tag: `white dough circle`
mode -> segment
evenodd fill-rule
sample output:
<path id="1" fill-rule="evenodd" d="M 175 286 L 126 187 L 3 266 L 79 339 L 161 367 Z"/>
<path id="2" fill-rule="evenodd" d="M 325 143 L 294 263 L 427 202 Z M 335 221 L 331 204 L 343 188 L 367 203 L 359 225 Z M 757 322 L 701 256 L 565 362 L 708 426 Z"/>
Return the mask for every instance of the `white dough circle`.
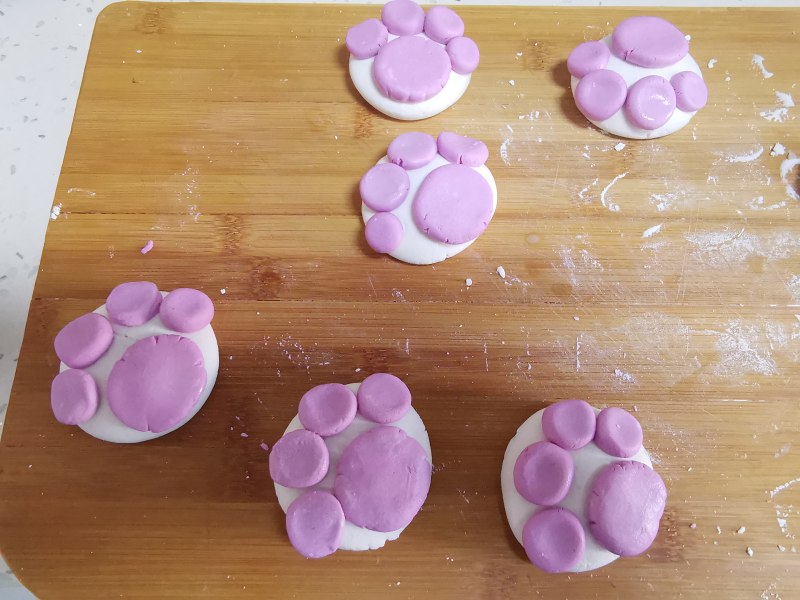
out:
<path id="1" fill-rule="evenodd" d="M 410 182 L 409 190 L 406 198 L 400 206 L 391 211 L 401 222 L 404 228 L 404 234 L 401 244 L 388 255 L 407 263 L 419 265 L 427 265 L 437 263 L 460 253 L 472 244 L 478 238 L 459 244 L 447 244 L 430 238 L 417 226 L 412 215 L 412 208 L 418 189 L 429 173 L 443 165 L 453 164 L 437 153 L 431 162 L 420 168 L 406 171 Z M 498 192 L 494 178 L 489 168 L 482 164 L 480 167 L 470 167 L 486 180 L 492 190 L 492 218 L 497 207 Z M 362 217 L 365 225 L 376 212 L 362 202 Z M 388 156 L 384 156 L 375 164 L 390 163 Z"/>
<path id="2" fill-rule="evenodd" d="M 343 452 L 356 437 L 363 433 L 381 425 L 366 419 L 358 412 L 352 423 L 341 433 L 323 438 L 329 452 L 329 469 L 323 480 L 312 487 L 300 489 L 286 487 L 276 483 L 274 485 L 277 497 L 282 510 L 286 513 L 292 502 L 305 493 L 314 490 L 324 490 L 332 493 L 338 462 Z M 346 521 L 339 550 L 363 551 L 377 549 L 383 547 L 387 541 L 396 540 L 400 535 L 404 528 L 391 532 L 379 532 L 355 525 L 349 521 Z M 429 438 L 422 419 L 412 406 L 399 421 L 387 424 L 400 428 L 409 436 L 418 442 L 425 452 L 428 461 L 432 464 L 432 453 Z M 295 415 L 283 434 L 303 428 L 298 416 Z M 355 394 L 359 388 L 360 382 L 346 386 Z"/>
<path id="3" fill-rule="evenodd" d="M 198 413 L 208 398 L 215 384 L 219 367 L 219 352 L 216 337 L 210 324 L 193 333 L 181 333 L 167 327 L 157 313 L 150 321 L 138 326 L 130 327 L 117 324 L 109 319 L 113 330 L 113 340 L 107 352 L 93 364 L 84 368 L 95 380 L 98 390 L 98 410 L 91 419 L 79 425 L 82 430 L 100 440 L 116 443 L 137 443 L 159 438 L 182 427 Z M 179 335 L 193 341 L 198 347 L 202 354 L 207 377 L 206 383 L 197 402 L 186 417 L 180 423 L 168 430 L 157 433 L 137 430 L 127 426 L 115 416 L 109 405 L 107 393 L 108 377 L 115 364 L 120 360 L 127 349 L 137 341 L 156 335 Z M 93 312 L 109 318 L 105 303 Z M 61 372 L 70 368 L 62 362 L 59 367 Z M 161 294 L 164 298 L 168 293 L 162 291 Z"/>
<path id="4" fill-rule="evenodd" d="M 457 102 L 466 91 L 471 80 L 471 74 L 460 74 L 451 70 L 449 78 L 444 88 L 434 96 L 423 101 L 414 103 L 397 101 L 385 96 L 375 83 L 372 69 L 375 58 L 358 59 L 351 55 L 349 62 L 349 70 L 352 81 L 357 90 L 368 103 L 376 109 L 386 115 L 401 120 L 421 120 L 437 115 Z M 391 41 L 399 37 L 390 33 L 387 40 Z M 417 36 L 429 39 L 422 33 Z"/>
<path id="5" fill-rule="evenodd" d="M 610 117 L 602 121 L 587 119 L 603 131 L 621 137 L 632 139 L 652 139 L 662 137 L 676 132 L 686 126 L 698 111 L 686 112 L 676 107 L 673 114 L 665 124 L 654 130 L 643 129 L 634 125 L 628 120 L 623 107 Z M 702 78 L 702 72 L 696 62 L 689 53 L 676 63 L 666 67 L 654 68 L 641 67 L 627 62 L 615 56 L 612 51 L 605 69 L 618 73 L 624 80 L 629 89 L 637 81 L 647 76 L 654 75 L 663 77 L 669 81 L 675 75 L 684 71 L 689 71 L 693 72 Z M 571 89 L 574 97 L 575 89 L 581 79 L 571 76 Z M 601 40 L 611 49 L 611 36 L 607 36 Z"/>
<path id="6" fill-rule="evenodd" d="M 603 467 L 621 460 L 637 461 L 652 468 L 652 463 L 647 452 L 642 446 L 632 458 L 622 459 L 605 453 L 593 441 L 582 448 L 570 451 L 574 460 L 575 470 L 573 480 L 567 496 L 559 505 L 574 513 L 583 526 L 585 535 L 585 551 L 583 557 L 569 572 L 582 572 L 600 568 L 616 560 L 619 556 L 602 547 L 593 537 L 588 527 L 587 514 L 587 502 L 593 480 Z M 514 469 L 517 459 L 526 447 L 536 442 L 547 441 L 542 429 L 543 408 L 527 419 L 519 428 L 507 446 L 501 470 L 501 483 L 504 505 L 509 525 L 517 541 L 522 545 L 522 534 L 524 526 L 531 516 L 543 508 L 529 502 L 520 495 L 516 488 L 514 480 Z M 601 411 L 593 407 L 596 415 Z"/>

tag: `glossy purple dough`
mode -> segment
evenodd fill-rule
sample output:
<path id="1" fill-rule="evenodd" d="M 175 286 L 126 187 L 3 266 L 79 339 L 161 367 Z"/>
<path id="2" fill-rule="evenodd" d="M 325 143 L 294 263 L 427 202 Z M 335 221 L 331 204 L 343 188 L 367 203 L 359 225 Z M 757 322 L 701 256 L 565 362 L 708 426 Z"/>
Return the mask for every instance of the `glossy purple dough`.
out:
<path id="1" fill-rule="evenodd" d="M 575 469 L 573 457 L 569 452 L 550 442 L 540 441 L 527 446 L 517 459 L 514 468 L 514 482 L 517 490 L 523 498 L 532 503 L 544 506 L 554 506 L 566 498 L 573 480 Z"/>
<path id="2" fill-rule="evenodd" d="M 674 112 L 676 105 L 676 94 L 670 82 L 661 76 L 651 75 L 638 80 L 629 88 L 624 107 L 626 118 L 637 127 L 648 130 L 654 130 L 664 125 L 670 118 Z"/>
<path id="3" fill-rule="evenodd" d="M 434 6 L 429 9 L 425 18 L 424 31 L 426 35 L 434 41 L 442 44 L 446 44 L 452 39 L 456 37 L 463 36 L 465 28 L 464 22 L 455 11 L 445 6 Z"/>
<path id="4" fill-rule="evenodd" d="M 579 81 L 575 89 L 574 96 L 578 108 L 589 120 L 600 121 L 608 119 L 618 111 L 624 105 L 628 89 L 624 79 L 616 72 L 604 68 L 587 74 Z"/>
<path id="5" fill-rule="evenodd" d="M 394 39 L 381 48 L 373 64 L 373 77 L 378 88 L 385 96 L 396 101 L 414 103 L 424 101 L 438 94 L 446 85 L 452 72 L 450 60 L 443 46 L 422 37 L 414 36 L 405 36 Z"/>
<path id="6" fill-rule="evenodd" d="M 350 28 L 346 35 L 346 45 L 351 55 L 357 59 L 366 59 L 375 56 L 378 52 L 388 41 L 388 32 L 384 24 L 377 19 L 369 19 Z"/>
<path id="7" fill-rule="evenodd" d="M 420 186 L 414 199 L 412 207 L 412 216 L 417 227 L 433 240 L 449 244 L 460 244 L 474 240 L 486 229 L 492 217 L 493 211 L 493 192 L 487 181 L 472 168 L 457 164 L 449 164 L 437 168 L 428 174 Z"/>
<path id="8" fill-rule="evenodd" d="M 362 416 L 376 423 L 385 424 L 396 422 L 403 418 L 410 408 L 412 400 L 410 391 L 404 382 L 396 376 L 386 373 L 376 373 L 367 377 L 360 386 L 357 392 L 358 409 Z"/>
<path id="9" fill-rule="evenodd" d="M 576 450 L 585 446 L 594 439 L 596 427 L 596 419 L 595 412 L 589 404 L 582 400 L 564 400 L 545 408 L 542 417 L 542 427 L 545 437 L 551 442 L 567 450 Z"/>
<path id="10" fill-rule="evenodd" d="M 336 551 L 341 543 L 345 524 L 345 518 L 339 501 L 330 493 L 324 491 L 314 490 L 306 493 L 298 497 L 289 507 L 286 514 L 286 528 L 292 546 L 302 555 L 307 558 L 321 558 L 331 554 Z"/>
<path id="11" fill-rule="evenodd" d="M 601 411 L 597 416 L 596 425 L 595 442 L 598 447 L 606 453 L 616 457 L 625 458 L 633 457 L 641 449 L 643 441 L 643 432 L 641 426 L 635 417 L 623 409 L 616 407 L 609 407 Z"/>
<path id="12" fill-rule="evenodd" d="M 68 425 L 78 425 L 84 423 L 93 417 L 97 410 L 98 404 L 98 391 L 96 383 L 88 372 L 78 369 L 68 369 L 58 374 L 53 380 L 51 387 L 51 405 L 54 415 L 59 422 Z"/>
<path id="13" fill-rule="evenodd" d="M 666 488 L 660 476 L 648 466 L 635 461 L 620 461 L 606 466 L 595 478 L 588 497 L 587 516 L 590 532 L 601 545 L 610 551 L 621 556 L 634 556 L 645 552 L 655 540 L 666 503 Z"/>
<path id="14" fill-rule="evenodd" d="M 556 507 L 539 510 L 525 524 L 522 534 L 523 545 L 530 561 L 544 571 L 553 573 L 566 572 L 573 568 L 581 559 L 585 550 L 585 536 L 583 526 L 573 513 L 563 508 Z"/>
<path id="15" fill-rule="evenodd" d="M 70 367 L 76 369 L 83 369 L 93 364 L 104 355 L 113 342 L 113 329 L 108 319 L 98 313 L 88 313 L 68 323 L 57 335 L 54 342 L 55 351 L 60 360 Z"/>
<path id="16" fill-rule="evenodd" d="M 406 132 L 396 137 L 388 146 L 387 156 L 391 162 L 407 170 L 411 170 L 423 167 L 432 161 L 437 154 L 437 144 L 435 139 L 429 134 L 418 132 Z"/>
<path id="17" fill-rule="evenodd" d="M 418 4 L 411 0 L 391 0 L 383 6 L 381 14 L 381 19 L 387 28 L 389 33 L 399 36 L 408 35 L 415 35 L 421 33 L 423 30 L 425 15 L 423 8 Z"/>
<path id="18" fill-rule="evenodd" d="M 365 227 L 365 237 L 370 247 L 377 252 L 382 253 L 390 253 L 397 249 L 402 242 L 404 235 L 404 227 L 400 219 L 393 214 L 388 212 L 379 212 L 372 216 L 367 223 Z"/>
<path id="19" fill-rule="evenodd" d="M 329 454 L 328 449 L 322 437 L 310 431 L 303 429 L 298 429 L 284 435 L 273 447 L 269 457 L 269 469 L 272 480 L 282 486 L 293 488 L 304 488 L 312 486 L 320 482 L 328 472 L 329 464 Z"/>
<path id="20" fill-rule="evenodd" d="M 489 155 L 488 147 L 482 141 L 460 135 L 450 132 L 441 132 L 437 139 L 438 152 L 447 160 L 456 164 L 462 164 L 469 167 L 479 167 L 484 165 Z"/>
<path id="21" fill-rule="evenodd" d="M 587 41 L 574 48 L 570 54 L 567 61 L 567 66 L 568 70 L 571 75 L 580 79 L 589 73 L 596 70 L 605 69 L 611 56 L 611 53 L 607 44 L 601 41 Z"/>
<path id="22" fill-rule="evenodd" d="M 669 22 L 659 17 L 647 16 L 636 16 L 626 19 L 618 24 L 612 35 L 611 49 L 615 56 L 631 64 L 647 68 L 666 67 L 676 63 L 688 54 L 689 44 L 684 34 Z"/>
<path id="23" fill-rule="evenodd" d="M 697 74 L 691 71 L 684 71 L 675 75 L 671 78 L 670 83 L 675 91 L 677 108 L 686 112 L 693 112 L 701 109 L 706 105 L 708 98 L 708 89 L 703 79 Z"/>
<path id="24" fill-rule="evenodd" d="M 298 414 L 300 420 L 305 428 L 323 437 L 331 436 L 339 433 L 349 426 L 355 416 L 357 409 L 357 403 L 356 398 L 352 391 L 344 385 L 336 383 L 329 383 L 316 386 L 304 394 L 299 403 Z"/>
<path id="25" fill-rule="evenodd" d="M 359 188 L 361 199 L 371 210 L 378 212 L 387 212 L 393 210 L 402 204 L 408 194 L 410 183 L 408 175 L 403 168 L 390 162 L 391 163 L 381 163 L 374 166 L 361 178 Z"/>
<path id="26" fill-rule="evenodd" d="M 465 75 L 470 74 L 475 71 L 480 61 L 480 53 L 477 45 L 471 38 L 460 36 L 451 39 L 446 45 L 446 51 L 450 59 L 452 68 L 457 73 Z"/>
<path id="27" fill-rule="evenodd" d="M 145 281 L 125 282 L 113 288 L 106 301 L 106 308 L 110 321 L 125 326 L 139 326 L 149 321 L 158 314 L 162 300 L 162 296 L 158 288 L 154 283 Z"/>
<path id="28" fill-rule="evenodd" d="M 189 288 L 179 288 L 169 293 L 160 304 L 159 314 L 163 323 L 169 328 L 182 333 L 192 333 L 200 330 L 209 325 L 214 315 L 214 305 L 210 298 L 204 293 L 198 290 Z"/>
<path id="29" fill-rule="evenodd" d="M 426 499 L 430 486 L 432 468 L 421 445 L 399 428 L 391 426 L 379 426 L 357 436 L 341 455 L 337 468 L 334 484 L 334 493 L 341 503 L 347 520 L 358 526 L 381 532 L 392 532 L 407 526 L 418 512 Z"/>
<path id="30" fill-rule="evenodd" d="M 107 388 L 109 406 L 116 417 L 127 426 L 137 430 L 161 433 L 176 426 L 187 417 L 197 402 L 207 382 L 207 375 L 202 354 L 198 346 L 192 340 L 176 335 L 161 335 L 144 338 L 131 345 L 110 371 Z"/>

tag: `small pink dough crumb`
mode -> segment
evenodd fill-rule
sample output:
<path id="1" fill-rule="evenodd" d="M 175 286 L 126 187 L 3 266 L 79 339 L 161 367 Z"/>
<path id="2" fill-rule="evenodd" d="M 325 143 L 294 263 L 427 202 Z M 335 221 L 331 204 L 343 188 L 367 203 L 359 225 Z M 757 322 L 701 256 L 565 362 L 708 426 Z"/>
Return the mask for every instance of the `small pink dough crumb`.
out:
<path id="1" fill-rule="evenodd" d="M 695 523 L 691 523 L 690 526 L 691 529 L 695 529 L 697 528 L 697 524 Z"/>
<path id="2" fill-rule="evenodd" d="M 153 240 L 148 240 L 146 244 L 142 247 L 140 251 L 142 255 L 146 254 L 153 249 L 154 245 L 154 244 Z"/>
<path id="3" fill-rule="evenodd" d="M 247 438 L 250 436 L 247 433 L 243 432 L 240 434 L 242 438 Z"/>
<path id="4" fill-rule="evenodd" d="M 269 450 L 269 445 L 264 442 L 262 442 L 259 446 L 263 451 L 268 452 Z"/>

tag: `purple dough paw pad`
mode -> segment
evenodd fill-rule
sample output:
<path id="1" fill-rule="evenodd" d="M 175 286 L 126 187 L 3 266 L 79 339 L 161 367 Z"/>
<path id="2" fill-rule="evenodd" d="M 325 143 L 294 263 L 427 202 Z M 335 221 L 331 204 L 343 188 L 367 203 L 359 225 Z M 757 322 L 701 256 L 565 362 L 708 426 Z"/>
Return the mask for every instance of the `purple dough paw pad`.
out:
<path id="1" fill-rule="evenodd" d="M 453 72 L 463 75 L 469 75 L 478 67 L 479 53 L 477 46 L 471 39 L 464 37 L 464 22 L 452 9 L 442 6 L 431 7 L 426 15 L 421 6 L 411 0 L 391 0 L 382 7 L 381 19 L 369 19 L 350 28 L 346 36 L 346 46 L 354 59 L 363 60 L 373 59 L 372 72 L 375 83 L 383 95 L 393 100 L 406 103 L 418 103 L 437 95 L 447 84 Z"/>

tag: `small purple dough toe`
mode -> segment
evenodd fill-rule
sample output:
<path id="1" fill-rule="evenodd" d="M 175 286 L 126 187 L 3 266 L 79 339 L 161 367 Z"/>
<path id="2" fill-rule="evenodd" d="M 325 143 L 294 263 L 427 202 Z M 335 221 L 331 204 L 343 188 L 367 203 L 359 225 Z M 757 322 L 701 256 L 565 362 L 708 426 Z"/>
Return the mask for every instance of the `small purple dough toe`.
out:
<path id="1" fill-rule="evenodd" d="M 494 208 L 492 190 L 487 181 L 472 168 L 457 164 L 449 164 L 434 169 L 422 182 L 414 199 L 412 207 L 412 216 L 416 225 L 429 237 L 437 241 L 448 244 L 460 244 L 474 240 L 485 230 L 491 220 Z"/>
<path id="2" fill-rule="evenodd" d="M 345 524 L 345 518 L 339 501 L 329 492 L 315 490 L 299 496 L 289 507 L 286 514 L 286 525 L 288 536 L 292 545 L 302 556 L 313 559 L 325 557 L 335 552 L 341 543 Z"/>
<path id="3" fill-rule="evenodd" d="M 643 441 L 643 432 L 641 426 L 635 417 L 623 409 L 616 407 L 610 407 L 603 410 L 598 414 L 596 424 L 595 442 L 600 449 L 613 456 L 623 458 L 631 458 L 641 449 Z"/>
<path id="4" fill-rule="evenodd" d="M 613 33 L 611 49 L 615 56 L 631 64 L 647 68 L 667 67 L 676 63 L 688 54 L 689 44 L 684 34 L 669 22 L 659 17 L 647 16 L 636 16 L 626 19 L 618 24 Z"/>
<path id="5" fill-rule="evenodd" d="M 112 322 L 125 326 L 139 326 L 151 320 L 158 312 L 163 297 L 155 283 L 144 281 L 122 283 L 113 289 L 106 300 L 106 309 Z"/>
<path id="6" fill-rule="evenodd" d="M 113 342 L 113 330 L 110 322 L 104 316 L 94 313 L 88 313 L 68 323 L 57 335 L 54 342 L 55 351 L 60 360 L 70 367 L 76 369 L 83 369 L 93 364 L 104 355 Z"/>
<path id="7" fill-rule="evenodd" d="M 565 400 L 546 407 L 542 416 L 542 427 L 545 437 L 551 442 L 566 450 L 577 450 L 587 445 L 595 437 L 596 423 L 595 412 L 589 404 L 582 400 L 572 399 L 574 400 Z"/>
<path id="8" fill-rule="evenodd" d="M 605 69 L 611 56 L 611 53 L 607 44 L 601 41 L 587 41 L 574 48 L 570 54 L 567 61 L 567 67 L 570 74 L 579 79 L 596 70 Z"/>
<path id="9" fill-rule="evenodd" d="M 577 517 L 571 511 L 558 507 L 539 510 L 525 524 L 522 534 L 523 545 L 530 561 L 539 568 L 546 572 L 556 573 L 569 571 L 579 562 L 585 551 L 585 536 L 583 526 Z"/>
<path id="10" fill-rule="evenodd" d="M 574 92 L 576 104 L 581 112 L 589 119 L 595 121 L 602 121 L 614 115 L 624 105 L 627 92 L 627 86 L 622 76 L 612 70 L 602 69 L 589 73 L 579 80 Z"/>
<path id="11" fill-rule="evenodd" d="M 351 55 L 357 59 L 365 59 L 373 57 L 377 55 L 379 50 L 387 43 L 388 37 L 388 31 L 384 24 L 375 18 L 369 19 L 350 28 L 346 35 L 346 45 Z"/>
<path id="12" fill-rule="evenodd" d="M 673 114 L 676 106 L 676 93 L 669 81 L 660 76 L 652 75 L 643 78 L 634 83 L 629 89 L 625 105 L 625 113 L 629 121 L 638 127 L 648 130 L 655 130 L 665 124 Z"/>
<path id="13" fill-rule="evenodd" d="M 80 425 L 93 417 L 98 407 L 98 391 L 96 383 L 88 372 L 78 369 L 67 369 L 53 379 L 51 387 L 51 406 L 56 419 L 60 422 L 67 425 Z"/>
<path id="14" fill-rule="evenodd" d="M 418 132 L 407 132 L 396 137 L 389 145 L 387 155 L 391 162 L 407 170 L 413 170 L 424 166 L 431 162 L 437 153 L 437 144 L 435 139 L 429 134 Z"/>
<path id="15" fill-rule="evenodd" d="M 414 35 L 422 33 L 425 19 L 425 14 L 423 8 L 418 4 L 411 0 L 391 0 L 383 6 L 381 14 L 381 19 L 387 28 L 389 33 L 399 36 L 408 35 Z"/>
<path id="16" fill-rule="evenodd" d="M 144 338 L 131 345 L 110 371 L 107 388 L 109 406 L 116 417 L 128 427 L 145 432 L 161 433 L 174 427 L 186 418 L 198 401 L 207 382 L 207 375 L 202 354 L 198 346 L 190 339 L 176 335 L 161 335 Z"/>
<path id="17" fill-rule="evenodd" d="M 179 288 L 169 293 L 162 301 L 159 312 L 161 319 L 166 326 L 181 333 L 190 333 L 198 331 L 209 325 L 214 315 L 214 304 L 206 294 L 198 290 L 189 288 Z"/>
<path id="18" fill-rule="evenodd" d="M 514 482 L 517 490 L 523 498 L 532 503 L 544 506 L 552 506 L 558 504 L 567 496 L 574 476 L 575 468 L 574 460 L 569 452 L 550 442 L 543 441 L 530 444 L 518 457 L 514 467 Z"/>
<path id="19" fill-rule="evenodd" d="M 456 37 L 463 36 L 465 28 L 464 22 L 455 11 L 445 6 L 433 6 L 429 10 L 425 18 L 424 31 L 427 36 L 434 41 L 442 44 L 446 44 L 452 39 Z"/>
<path id="20" fill-rule="evenodd" d="M 380 91 L 389 98 L 400 102 L 417 103 L 428 99 L 439 93 L 446 85 L 452 72 L 450 60 L 443 46 L 419 36 L 403 36 L 390 41 L 380 49 L 373 64 L 373 78 Z"/>
<path id="21" fill-rule="evenodd" d="M 404 382 L 396 376 L 386 373 L 375 373 L 366 378 L 360 386 L 357 392 L 358 410 L 366 418 L 374 422 L 382 424 L 392 423 L 400 420 L 410 409 L 412 399 L 410 391 Z"/>
<path id="22" fill-rule="evenodd" d="M 449 132 L 443 132 L 438 136 L 437 143 L 439 154 L 449 161 L 456 164 L 462 164 L 469 167 L 478 167 L 484 165 L 489 155 L 488 147 L 481 141 Z"/>
<path id="23" fill-rule="evenodd" d="M 408 175 L 402 167 L 390 162 L 375 165 L 360 179 L 359 190 L 362 201 L 372 210 L 378 212 L 390 211 L 400 206 L 408 194 L 410 183 Z"/>
<path id="24" fill-rule="evenodd" d="M 446 51 L 450 59 L 453 71 L 460 74 L 465 75 L 474 72 L 478 65 L 480 60 L 480 53 L 477 45 L 471 38 L 460 36 L 451 39 L 446 46 Z"/>
<path id="25" fill-rule="evenodd" d="M 595 478 L 588 498 L 587 515 L 590 532 L 601 545 L 610 551 L 621 556 L 636 556 L 647 550 L 655 539 L 666 504 L 666 488 L 660 476 L 645 464 L 632 461 L 621 461 L 606 466 Z"/>
<path id="26" fill-rule="evenodd" d="M 328 449 L 322 437 L 310 431 L 303 429 L 298 429 L 285 434 L 273 447 L 269 457 L 269 469 L 272 480 L 282 486 L 293 488 L 307 488 L 320 482 L 328 472 L 329 464 L 329 454 Z"/>
<path id="27" fill-rule="evenodd" d="M 690 71 L 684 71 L 675 75 L 671 78 L 670 82 L 675 92 L 677 109 L 687 112 L 694 112 L 700 110 L 706 105 L 708 98 L 708 89 L 703 79 L 697 73 Z"/>
<path id="28" fill-rule="evenodd" d="M 334 484 L 334 493 L 341 503 L 347 520 L 358 526 L 381 532 L 392 532 L 407 526 L 422 507 L 430 487 L 432 468 L 420 444 L 397 427 L 381 425 L 357 436 L 344 451 L 337 466 Z"/>
<path id="29" fill-rule="evenodd" d="M 357 409 L 357 399 L 351 390 L 342 384 L 331 383 L 316 386 L 304 394 L 299 403 L 298 414 L 300 420 L 305 428 L 323 437 L 331 436 L 339 433 L 349 426 L 355 416 Z"/>
<path id="30" fill-rule="evenodd" d="M 368 245 L 378 253 L 387 254 L 392 252 L 398 248 L 402 242 L 404 235 L 404 227 L 400 219 L 390 212 L 378 212 L 369 219 L 365 227 L 365 235 Z"/>

